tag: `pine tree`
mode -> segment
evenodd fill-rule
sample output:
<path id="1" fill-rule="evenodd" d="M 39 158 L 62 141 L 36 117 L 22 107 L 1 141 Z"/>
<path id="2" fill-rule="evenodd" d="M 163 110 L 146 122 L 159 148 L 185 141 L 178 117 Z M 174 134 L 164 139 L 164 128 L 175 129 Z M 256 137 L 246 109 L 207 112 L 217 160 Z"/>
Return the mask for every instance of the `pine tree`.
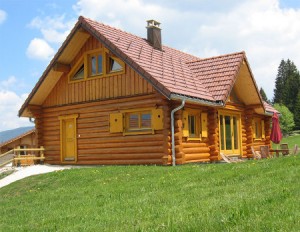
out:
<path id="1" fill-rule="evenodd" d="M 294 115 L 295 129 L 300 130 L 300 91 L 299 91 L 295 105 L 294 111 Z"/>
<path id="2" fill-rule="evenodd" d="M 265 92 L 262 87 L 261 87 L 259 91 L 261 96 L 264 101 L 269 103 L 269 101 Z"/>
<path id="3" fill-rule="evenodd" d="M 274 94 L 273 103 L 282 103 L 283 97 L 284 81 L 286 76 L 285 71 L 286 62 L 282 59 L 278 68 L 278 71 L 276 79 L 275 84 Z"/>
<path id="4" fill-rule="evenodd" d="M 287 61 L 281 60 L 281 62 L 278 68 L 278 73 L 276 79 L 274 93 L 274 97 L 273 102 L 276 103 L 283 104 L 288 107 L 289 110 L 293 113 L 295 113 L 295 107 L 296 101 L 300 86 L 300 75 L 298 70 L 294 63 L 290 60 L 288 59 Z"/>

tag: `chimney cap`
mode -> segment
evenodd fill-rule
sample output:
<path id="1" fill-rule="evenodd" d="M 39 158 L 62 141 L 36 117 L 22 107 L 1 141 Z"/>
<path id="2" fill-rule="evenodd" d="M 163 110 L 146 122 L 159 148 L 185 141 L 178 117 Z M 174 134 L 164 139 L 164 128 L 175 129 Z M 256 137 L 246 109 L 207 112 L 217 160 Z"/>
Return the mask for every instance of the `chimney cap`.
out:
<path id="1" fill-rule="evenodd" d="M 149 28 L 153 27 L 158 28 L 160 29 L 160 25 L 161 23 L 155 20 L 151 19 L 152 20 L 147 20 L 147 28 Z"/>

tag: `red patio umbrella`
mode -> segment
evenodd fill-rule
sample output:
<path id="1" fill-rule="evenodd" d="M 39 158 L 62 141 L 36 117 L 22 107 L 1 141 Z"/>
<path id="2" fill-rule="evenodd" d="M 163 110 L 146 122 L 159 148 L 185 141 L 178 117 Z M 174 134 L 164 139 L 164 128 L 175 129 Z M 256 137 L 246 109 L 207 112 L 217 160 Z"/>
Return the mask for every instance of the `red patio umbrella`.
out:
<path id="1" fill-rule="evenodd" d="M 282 138 L 282 134 L 280 129 L 279 118 L 277 113 L 275 111 L 272 118 L 272 128 L 270 138 L 273 143 L 278 144 L 279 144 Z"/>

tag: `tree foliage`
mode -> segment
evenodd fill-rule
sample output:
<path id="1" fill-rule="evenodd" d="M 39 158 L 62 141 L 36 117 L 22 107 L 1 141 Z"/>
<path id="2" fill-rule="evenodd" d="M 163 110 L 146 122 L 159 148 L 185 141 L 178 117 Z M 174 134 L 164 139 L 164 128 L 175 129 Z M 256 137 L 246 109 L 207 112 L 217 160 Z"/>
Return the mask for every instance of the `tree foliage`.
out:
<path id="1" fill-rule="evenodd" d="M 286 75 L 285 70 L 285 61 L 283 60 L 281 60 L 281 62 L 278 68 L 278 71 L 276 79 L 275 84 L 274 94 L 273 103 L 282 103 L 284 97 L 283 96 L 283 92 Z"/>
<path id="2" fill-rule="evenodd" d="M 259 91 L 261 96 L 264 101 L 269 103 L 269 101 L 265 92 L 262 87 L 261 87 Z"/>
<path id="3" fill-rule="evenodd" d="M 300 92 L 299 90 L 297 97 L 295 105 L 294 113 L 295 129 L 300 130 Z"/>
<path id="4" fill-rule="evenodd" d="M 292 131 L 295 125 L 293 113 L 288 109 L 285 105 L 276 103 L 275 105 L 274 103 L 274 108 L 280 112 L 281 116 L 279 119 L 280 124 L 280 128 L 281 128 L 283 134 L 287 134 L 291 131 Z"/>
<path id="5" fill-rule="evenodd" d="M 298 100 L 298 96 L 300 92 L 300 75 L 298 70 L 294 63 L 290 60 L 288 59 L 287 61 L 283 60 L 282 59 L 278 68 L 278 71 L 275 84 L 273 103 L 276 103 L 285 105 L 294 115 L 296 123 L 296 127 L 300 129 L 300 120 L 297 119 L 300 117 L 300 110 L 295 110 L 297 109 L 296 105 Z"/>

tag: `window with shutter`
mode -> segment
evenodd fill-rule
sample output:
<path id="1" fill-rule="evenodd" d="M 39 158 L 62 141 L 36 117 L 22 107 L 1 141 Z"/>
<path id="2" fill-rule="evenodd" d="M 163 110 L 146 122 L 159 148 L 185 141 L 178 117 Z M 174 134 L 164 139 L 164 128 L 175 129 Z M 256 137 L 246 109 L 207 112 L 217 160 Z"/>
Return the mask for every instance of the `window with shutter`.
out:
<path id="1" fill-rule="evenodd" d="M 201 114 L 199 110 L 189 109 L 185 109 L 183 112 L 182 121 L 183 125 L 182 129 L 183 133 L 183 137 L 187 137 L 188 140 L 192 140 L 195 139 L 199 140 L 208 136 L 207 127 L 207 113 L 202 112 Z"/>

